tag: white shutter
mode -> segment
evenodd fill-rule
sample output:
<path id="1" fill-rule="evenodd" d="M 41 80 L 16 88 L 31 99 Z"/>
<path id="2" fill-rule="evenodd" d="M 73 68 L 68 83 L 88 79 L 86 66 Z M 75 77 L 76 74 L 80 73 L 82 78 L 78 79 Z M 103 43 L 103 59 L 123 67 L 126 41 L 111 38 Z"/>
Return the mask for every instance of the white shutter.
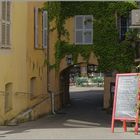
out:
<path id="1" fill-rule="evenodd" d="M 90 30 L 85 30 L 84 35 L 84 44 L 92 44 L 92 39 L 93 41 L 92 36 L 92 31 Z"/>
<path id="2" fill-rule="evenodd" d="M 79 15 L 75 16 L 75 44 L 82 44 L 83 42 L 83 27 L 84 29 L 83 22 L 83 16 L 82 15 Z"/>
<path id="3" fill-rule="evenodd" d="M 7 17 L 7 21 L 10 22 L 10 16 L 11 6 L 11 2 L 9 1 L 7 1 L 7 15 L 6 13 Z"/>
<path id="4" fill-rule="evenodd" d="M 6 46 L 5 45 L 6 39 L 6 29 L 5 31 L 6 27 L 6 24 L 4 23 L 3 22 L 1 27 L 2 29 L 2 33 L 1 31 L 2 35 L 1 37 L 2 41 L 2 47 Z"/>
<path id="5" fill-rule="evenodd" d="M 7 48 L 10 44 L 10 24 L 7 23 L 6 28 L 6 42 Z"/>
<path id="6" fill-rule="evenodd" d="M 84 26 L 83 39 L 83 44 L 93 44 L 93 16 L 89 15 L 85 15 L 87 16 L 84 16 Z"/>
<path id="7" fill-rule="evenodd" d="M 1 31 L 2 27 L 2 2 L 0 2 L 0 49 L 2 46 L 2 41 L 1 43 L 2 39 L 2 29 Z"/>
<path id="8" fill-rule="evenodd" d="M 48 34 L 47 34 L 48 20 L 48 15 L 47 11 L 43 11 L 43 36 L 42 34 L 43 38 L 43 48 L 47 48 L 47 38 Z"/>
<path id="9" fill-rule="evenodd" d="M 2 1 L 2 20 L 6 20 L 6 15 L 5 17 L 6 13 L 6 1 Z"/>
<path id="10" fill-rule="evenodd" d="M 7 1 L 7 6 L 6 13 L 7 11 L 6 16 L 7 16 L 6 19 L 7 20 L 6 23 L 7 21 L 6 28 L 6 44 L 8 48 L 11 42 L 11 14 L 10 16 L 11 8 L 11 2 L 9 1 Z"/>
<path id="11" fill-rule="evenodd" d="M 132 23 L 131 21 L 132 26 L 139 26 L 140 24 L 140 9 L 134 9 L 131 11 L 131 15 Z"/>
<path id="12" fill-rule="evenodd" d="M 79 29 L 83 29 L 83 18 L 85 17 L 81 16 L 75 16 L 76 26 L 77 31 Z"/>
<path id="13" fill-rule="evenodd" d="M 11 14 L 10 16 L 11 10 L 11 1 L 7 0 L 9 1 L 1 1 L 0 4 L 0 47 L 9 47 L 11 39 Z"/>
<path id="14" fill-rule="evenodd" d="M 38 8 L 35 8 L 34 11 L 34 38 L 35 48 L 38 48 Z"/>
<path id="15" fill-rule="evenodd" d="M 5 47 L 6 41 L 6 1 L 2 1 L 2 18 L 1 22 L 2 20 L 1 27 L 1 37 L 2 47 Z"/>

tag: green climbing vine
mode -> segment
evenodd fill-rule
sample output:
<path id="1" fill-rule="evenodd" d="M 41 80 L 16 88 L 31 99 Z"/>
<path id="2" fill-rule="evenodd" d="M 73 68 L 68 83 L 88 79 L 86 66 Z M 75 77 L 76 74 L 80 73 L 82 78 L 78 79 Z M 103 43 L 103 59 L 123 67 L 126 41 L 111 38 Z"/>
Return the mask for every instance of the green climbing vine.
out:
<path id="1" fill-rule="evenodd" d="M 79 54 L 81 54 L 81 56 L 85 59 L 83 60 L 88 61 L 89 57 L 90 57 L 90 53 L 94 51 L 93 46 L 89 45 L 83 45 L 85 46 L 80 45 L 68 44 L 67 42 L 58 40 L 56 43 L 55 48 L 56 46 L 56 52 L 55 57 L 57 61 L 56 60 L 56 65 L 58 68 L 61 60 L 62 59 L 66 56 L 64 55 L 67 55 L 72 54 L 73 58 L 73 62 L 76 63 L 77 63 L 77 59 Z"/>
<path id="2" fill-rule="evenodd" d="M 57 69 L 58 68 L 62 58 L 63 58 L 68 54 L 72 54 L 74 63 L 76 63 L 77 58 L 80 53 L 87 62 L 92 51 L 93 52 L 94 52 L 98 60 L 99 64 L 99 70 L 104 72 L 107 71 L 111 71 L 116 70 L 119 72 L 128 72 L 130 71 L 133 64 L 134 58 L 134 50 L 131 46 L 131 39 L 128 39 L 128 38 L 123 41 L 119 41 L 119 32 L 117 26 L 117 17 L 123 16 L 127 17 L 129 12 L 133 9 L 137 7 L 136 3 L 134 2 L 121 2 L 123 1 L 117 2 L 99 2 L 95 1 L 81 2 L 80 1 L 76 2 L 68 2 L 64 1 L 60 2 L 46 2 L 44 6 L 44 8 L 48 10 L 50 24 L 52 20 L 55 20 L 56 25 L 53 28 L 54 30 L 57 29 L 58 35 L 58 39 L 55 44 L 56 50 L 55 56 L 56 60 L 55 59 L 56 63 L 55 65 Z M 93 15 L 94 19 L 93 20 L 93 29 L 94 33 L 93 38 L 93 45 L 79 45 L 71 44 L 67 41 L 69 37 L 69 33 L 65 27 L 65 23 L 68 18 L 73 17 L 76 15 Z M 131 33 L 129 32 L 128 36 L 130 37 Z M 49 30 L 52 31 L 52 29 Z"/>

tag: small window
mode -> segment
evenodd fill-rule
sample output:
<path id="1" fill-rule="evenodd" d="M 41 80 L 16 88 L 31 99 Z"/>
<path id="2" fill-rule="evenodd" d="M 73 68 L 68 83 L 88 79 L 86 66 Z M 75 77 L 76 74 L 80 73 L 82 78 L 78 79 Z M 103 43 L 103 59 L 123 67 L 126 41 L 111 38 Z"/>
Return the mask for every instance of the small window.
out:
<path id="1" fill-rule="evenodd" d="M 75 16 L 75 44 L 84 44 L 82 45 L 87 44 L 93 44 L 93 16 L 91 15 L 78 15 L 80 16 Z"/>
<path id="2" fill-rule="evenodd" d="M 9 83 L 5 85 L 5 112 L 7 112 L 12 109 L 12 83 Z"/>
<path id="3" fill-rule="evenodd" d="M 31 98 L 35 96 L 36 94 L 35 95 L 36 91 L 36 77 L 32 77 L 30 81 L 30 96 Z"/>
<path id="4" fill-rule="evenodd" d="M 125 17 L 121 16 L 119 19 L 119 36 L 120 40 L 125 40 L 126 33 L 128 30 L 129 25 L 129 21 L 127 17 Z"/>

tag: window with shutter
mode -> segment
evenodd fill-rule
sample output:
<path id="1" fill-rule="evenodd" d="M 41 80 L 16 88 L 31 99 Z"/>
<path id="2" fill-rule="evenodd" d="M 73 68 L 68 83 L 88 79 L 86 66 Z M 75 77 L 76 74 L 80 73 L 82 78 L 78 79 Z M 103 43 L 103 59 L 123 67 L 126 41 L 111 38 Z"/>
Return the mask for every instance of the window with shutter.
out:
<path id="1" fill-rule="evenodd" d="M 48 24 L 47 21 L 48 23 L 47 11 L 43 11 L 43 33 L 42 31 L 43 35 L 42 34 L 43 38 L 43 48 L 47 48 L 47 28 Z"/>
<path id="2" fill-rule="evenodd" d="M 91 15 L 78 15 L 80 16 L 75 16 L 75 44 L 83 44 L 81 45 L 88 44 L 93 44 L 93 16 Z"/>
<path id="3" fill-rule="evenodd" d="M 0 30 L 0 36 L 1 34 L 0 43 L 0 47 L 5 48 L 6 48 L 10 47 L 11 41 L 11 17 L 10 12 L 11 14 L 11 1 L 7 0 L 0 2 L 1 10 L 0 19 L 1 17 Z"/>
<path id="4" fill-rule="evenodd" d="M 39 40 L 38 35 L 38 29 L 39 31 L 38 26 L 38 8 L 34 8 L 34 47 L 37 48 L 40 46 L 38 44 Z"/>

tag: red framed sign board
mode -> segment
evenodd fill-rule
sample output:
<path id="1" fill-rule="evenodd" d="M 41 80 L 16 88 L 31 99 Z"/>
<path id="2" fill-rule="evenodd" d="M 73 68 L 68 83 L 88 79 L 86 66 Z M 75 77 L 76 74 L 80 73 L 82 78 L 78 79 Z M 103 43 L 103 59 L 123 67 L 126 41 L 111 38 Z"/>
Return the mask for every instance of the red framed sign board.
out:
<path id="1" fill-rule="evenodd" d="M 112 120 L 111 129 L 113 133 L 114 131 L 115 121 L 119 120 L 123 122 L 123 125 L 124 131 L 127 131 L 126 122 L 128 121 L 132 122 L 131 121 L 136 123 L 135 128 L 135 134 L 138 134 L 138 122 L 139 110 L 136 106 L 139 99 L 140 99 L 139 96 L 140 95 L 139 92 L 140 85 L 139 78 L 140 74 L 136 73 L 128 73 L 124 74 L 118 74 L 116 75 L 115 90 L 114 100 L 112 116 Z"/>

